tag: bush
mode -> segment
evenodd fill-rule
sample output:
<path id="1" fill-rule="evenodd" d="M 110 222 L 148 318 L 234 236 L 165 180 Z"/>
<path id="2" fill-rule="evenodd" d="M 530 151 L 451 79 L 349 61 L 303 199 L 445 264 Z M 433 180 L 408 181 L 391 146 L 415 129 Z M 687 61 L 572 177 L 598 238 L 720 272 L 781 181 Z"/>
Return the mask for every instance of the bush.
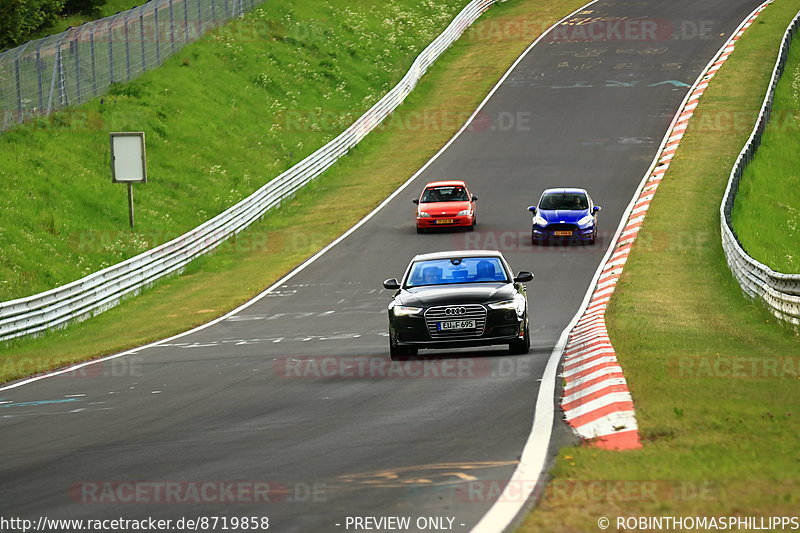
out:
<path id="1" fill-rule="evenodd" d="M 107 0 L 66 0 L 63 12 L 67 14 L 84 14 L 89 15 L 97 13 L 100 7 L 104 5 Z"/>
<path id="2" fill-rule="evenodd" d="M 63 9 L 67 0 L 0 0 L 0 49 L 10 48 L 25 42 L 32 33 L 45 26 L 52 24 Z"/>

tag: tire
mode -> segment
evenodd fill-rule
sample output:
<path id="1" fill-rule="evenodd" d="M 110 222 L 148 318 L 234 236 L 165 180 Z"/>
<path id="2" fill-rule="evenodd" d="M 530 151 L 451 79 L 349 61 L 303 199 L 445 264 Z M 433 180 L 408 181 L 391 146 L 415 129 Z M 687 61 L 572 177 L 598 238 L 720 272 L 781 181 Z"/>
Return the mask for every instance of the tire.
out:
<path id="1" fill-rule="evenodd" d="M 592 234 L 589 240 L 581 240 L 580 243 L 582 246 L 591 245 L 595 244 L 596 238 L 596 229 Z"/>
<path id="2" fill-rule="evenodd" d="M 509 350 L 511 354 L 516 355 L 523 355 L 529 353 L 530 347 L 530 341 L 529 330 L 526 323 L 526 328 L 524 338 L 519 340 L 512 341 L 509 345 Z"/>
<path id="3" fill-rule="evenodd" d="M 466 227 L 468 232 L 470 232 L 474 231 L 475 227 L 475 222 L 472 223 L 472 224 Z"/>
<path id="4" fill-rule="evenodd" d="M 390 333 L 390 356 L 393 361 L 400 360 L 413 356 L 417 356 L 419 350 L 415 347 L 401 346 L 397 345 L 391 332 Z"/>
<path id="5" fill-rule="evenodd" d="M 417 227 L 416 230 L 417 234 L 421 234 L 425 233 L 425 229 L 423 228 Z"/>

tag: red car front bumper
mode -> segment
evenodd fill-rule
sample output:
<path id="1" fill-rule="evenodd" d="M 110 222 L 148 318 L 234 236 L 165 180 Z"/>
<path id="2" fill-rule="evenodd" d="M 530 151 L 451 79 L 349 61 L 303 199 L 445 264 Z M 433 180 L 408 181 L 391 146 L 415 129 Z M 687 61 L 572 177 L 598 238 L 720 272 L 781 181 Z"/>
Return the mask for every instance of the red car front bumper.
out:
<path id="1" fill-rule="evenodd" d="M 450 217 L 429 217 L 417 218 L 417 227 L 421 229 L 426 229 L 442 227 L 467 227 L 473 225 L 474 216 L 454 216 Z"/>

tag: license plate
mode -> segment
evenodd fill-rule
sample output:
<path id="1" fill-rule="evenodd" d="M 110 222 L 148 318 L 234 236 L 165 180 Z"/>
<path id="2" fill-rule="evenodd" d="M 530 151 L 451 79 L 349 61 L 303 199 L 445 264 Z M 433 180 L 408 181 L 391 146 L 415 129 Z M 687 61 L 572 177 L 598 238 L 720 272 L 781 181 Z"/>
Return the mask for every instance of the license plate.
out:
<path id="1" fill-rule="evenodd" d="M 440 331 L 458 330 L 467 329 L 476 329 L 476 320 L 456 320 L 458 321 L 437 322 L 437 330 Z"/>
<path id="2" fill-rule="evenodd" d="M 437 219 L 436 222 L 438 224 L 451 224 L 455 221 L 452 219 Z"/>
<path id="3" fill-rule="evenodd" d="M 554 234 L 556 236 L 570 236 L 574 233 L 571 231 L 555 231 Z"/>

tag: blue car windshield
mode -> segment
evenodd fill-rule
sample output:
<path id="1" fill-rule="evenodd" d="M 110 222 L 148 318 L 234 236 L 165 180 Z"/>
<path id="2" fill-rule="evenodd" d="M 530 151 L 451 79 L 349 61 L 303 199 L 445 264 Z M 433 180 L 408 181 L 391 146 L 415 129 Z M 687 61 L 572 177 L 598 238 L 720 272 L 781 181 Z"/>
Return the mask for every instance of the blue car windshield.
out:
<path id="1" fill-rule="evenodd" d="M 496 257 L 468 257 L 447 259 L 418 261 L 413 263 L 405 284 L 405 288 L 436 285 L 446 285 L 468 283 L 493 282 L 509 282 L 507 274 L 500 259 Z"/>
<path id="2" fill-rule="evenodd" d="M 582 193 L 547 193 L 540 199 L 539 209 L 544 210 L 586 210 L 589 208 L 587 196 Z"/>

